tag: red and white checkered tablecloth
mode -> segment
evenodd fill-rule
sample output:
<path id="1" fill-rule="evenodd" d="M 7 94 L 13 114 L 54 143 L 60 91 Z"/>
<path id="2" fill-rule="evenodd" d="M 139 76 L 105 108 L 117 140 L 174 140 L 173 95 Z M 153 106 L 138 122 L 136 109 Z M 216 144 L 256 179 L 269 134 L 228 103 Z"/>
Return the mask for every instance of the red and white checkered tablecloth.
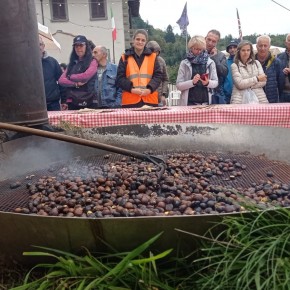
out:
<path id="1" fill-rule="evenodd" d="M 195 106 L 179 107 L 175 106 L 160 110 L 150 110 L 142 111 L 134 109 L 128 109 L 100 110 L 96 112 L 78 113 L 78 111 L 49 111 L 48 114 L 50 124 L 57 126 L 67 123 L 73 126 L 85 128 L 102 127 L 119 125 L 142 124 L 175 123 L 222 123 L 241 124 L 267 126 L 285 127 L 290 128 L 290 103 L 281 103 L 277 104 L 241 105 L 227 105 Z"/>

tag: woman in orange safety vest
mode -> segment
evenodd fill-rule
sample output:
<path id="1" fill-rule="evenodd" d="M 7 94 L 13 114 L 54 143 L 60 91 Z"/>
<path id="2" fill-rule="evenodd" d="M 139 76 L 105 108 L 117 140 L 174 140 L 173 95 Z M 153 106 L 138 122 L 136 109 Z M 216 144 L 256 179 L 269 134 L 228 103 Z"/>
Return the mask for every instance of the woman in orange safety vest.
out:
<path id="1" fill-rule="evenodd" d="M 119 62 L 117 74 L 117 86 L 123 90 L 122 95 L 122 107 L 127 108 L 142 107 L 143 105 L 158 106 L 158 94 L 157 89 L 162 79 L 162 71 L 157 59 L 157 55 L 145 46 L 148 40 L 148 35 L 145 29 L 137 29 L 133 37 L 132 48 L 126 49 Z"/>

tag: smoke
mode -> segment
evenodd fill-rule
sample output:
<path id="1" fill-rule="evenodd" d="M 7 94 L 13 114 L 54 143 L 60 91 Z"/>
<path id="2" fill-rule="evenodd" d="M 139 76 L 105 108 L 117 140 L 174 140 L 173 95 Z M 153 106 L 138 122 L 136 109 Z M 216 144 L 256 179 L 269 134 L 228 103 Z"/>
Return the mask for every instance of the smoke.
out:
<path id="1" fill-rule="evenodd" d="M 9 146 L 8 142 L 9 143 L 14 141 L 7 142 L 7 151 L 6 153 L 4 147 L 5 158 L 0 160 L 0 180 L 4 180 L 8 178 L 13 178 L 19 175 L 22 175 L 32 171 L 41 169 L 48 168 L 55 162 L 70 160 L 77 155 L 75 147 L 82 147 L 61 141 L 57 141 L 45 138 L 40 138 L 36 137 L 26 142 L 25 138 L 21 138 L 17 140 L 17 146 Z"/>

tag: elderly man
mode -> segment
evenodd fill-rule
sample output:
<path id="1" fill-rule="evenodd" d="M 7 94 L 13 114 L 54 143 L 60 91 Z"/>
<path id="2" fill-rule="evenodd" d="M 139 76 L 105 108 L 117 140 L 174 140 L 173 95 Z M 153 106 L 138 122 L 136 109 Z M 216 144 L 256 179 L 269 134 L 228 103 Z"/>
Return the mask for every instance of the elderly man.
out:
<path id="1" fill-rule="evenodd" d="M 39 37 L 40 56 L 41 56 L 44 84 L 46 98 L 47 108 L 48 111 L 57 111 L 61 110 L 60 104 L 61 98 L 65 98 L 65 89 L 59 86 L 58 81 L 59 77 L 61 76 L 62 72 L 61 68 L 57 60 L 47 54 L 45 50 L 45 45 L 41 37 Z"/>
<path id="2" fill-rule="evenodd" d="M 283 89 L 281 99 L 282 102 L 290 102 L 290 32 L 286 37 L 285 45 L 286 47 L 286 51 L 278 55 L 278 57 L 281 62 L 281 66 L 283 74 Z"/>
<path id="3" fill-rule="evenodd" d="M 217 85 L 219 86 L 214 89 L 214 93 L 212 97 L 212 103 L 215 104 L 225 104 L 225 99 L 224 90 L 223 88 L 225 79 L 228 73 L 227 61 L 225 56 L 222 52 L 218 51 L 216 47 L 220 38 L 220 32 L 214 29 L 209 31 L 205 39 L 206 41 L 206 49 L 211 59 L 215 62 L 219 84 Z"/>
<path id="4" fill-rule="evenodd" d="M 262 35 L 257 37 L 256 41 L 257 53 L 255 56 L 256 58 L 262 65 L 264 72 L 267 76 L 267 82 L 264 88 L 269 103 L 275 103 L 280 102 L 280 97 L 282 93 L 284 77 L 283 79 L 281 64 L 280 60 L 275 57 L 275 56 L 271 54 L 270 50 L 271 42 L 271 38 L 267 35 Z"/>
<path id="5" fill-rule="evenodd" d="M 104 46 L 96 46 L 93 50 L 93 57 L 98 61 L 97 77 L 95 83 L 95 91 L 97 95 L 97 99 L 93 101 L 96 103 L 96 107 L 101 108 L 114 108 L 121 107 L 121 98 L 122 90 L 116 86 L 117 65 L 114 64 L 108 61 L 107 56 L 107 48 Z"/>

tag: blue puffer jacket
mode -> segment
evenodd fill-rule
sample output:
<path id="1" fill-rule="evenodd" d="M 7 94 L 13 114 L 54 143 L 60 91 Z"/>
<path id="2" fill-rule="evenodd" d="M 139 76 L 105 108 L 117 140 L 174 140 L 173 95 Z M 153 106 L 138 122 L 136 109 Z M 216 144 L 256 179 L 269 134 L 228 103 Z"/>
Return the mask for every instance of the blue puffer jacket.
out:
<path id="1" fill-rule="evenodd" d="M 117 65 L 113 64 L 114 63 L 107 62 L 106 68 L 105 69 L 102 75 L 102 91 L 101 104 L 99 104 L 99 107 L 110 108 L 114 108 L 121 107 L 121 99 L 122 89 L 117 87 L 116 84 L 117 69 Z M 95 92 L 98 92 L 98 76 L 95 81 Z"/>
<path id="2" fill-rule="evenodd" d="M 286 51 L 284 52 L 279 54 L 277 57 L 281 62 L 281 70 L 282 70 L 286 67 L 288 67 L 289 55 Z M 283 80 L 283 86 L 282 90 L 284 90 L 285 82 L 285 77 L 286 77 L 283 72 L 283 77 L 282 82 Z"/>
<path id="3" fill-rule="evenodd" d="M 268 58 L 262 66 L 264 71 L 267 76 L 267 80 L 266 85 L 264 88 L 269 103 L 276 103 L 280 101 L 280 97 L 282 93 L 283 90 L 284 78 L 280 60 L 274 56 L 270 54 Z M 257 53 L 256 55 L 256 60 L 257 58 Z"/>
<path id="4" fill-rule="evenodd" d="M 232 92 L 233 86 L 233 81 L 232 77 L 231 66 L 233 63 L 234 59 L 234 55 L 230 55 L 227 60 L 228 72 L 227 76 L 226 76 L 223 88 L 224 88 L 225 100 L 227 104 L 229 104 L 231 99 Z"/>

